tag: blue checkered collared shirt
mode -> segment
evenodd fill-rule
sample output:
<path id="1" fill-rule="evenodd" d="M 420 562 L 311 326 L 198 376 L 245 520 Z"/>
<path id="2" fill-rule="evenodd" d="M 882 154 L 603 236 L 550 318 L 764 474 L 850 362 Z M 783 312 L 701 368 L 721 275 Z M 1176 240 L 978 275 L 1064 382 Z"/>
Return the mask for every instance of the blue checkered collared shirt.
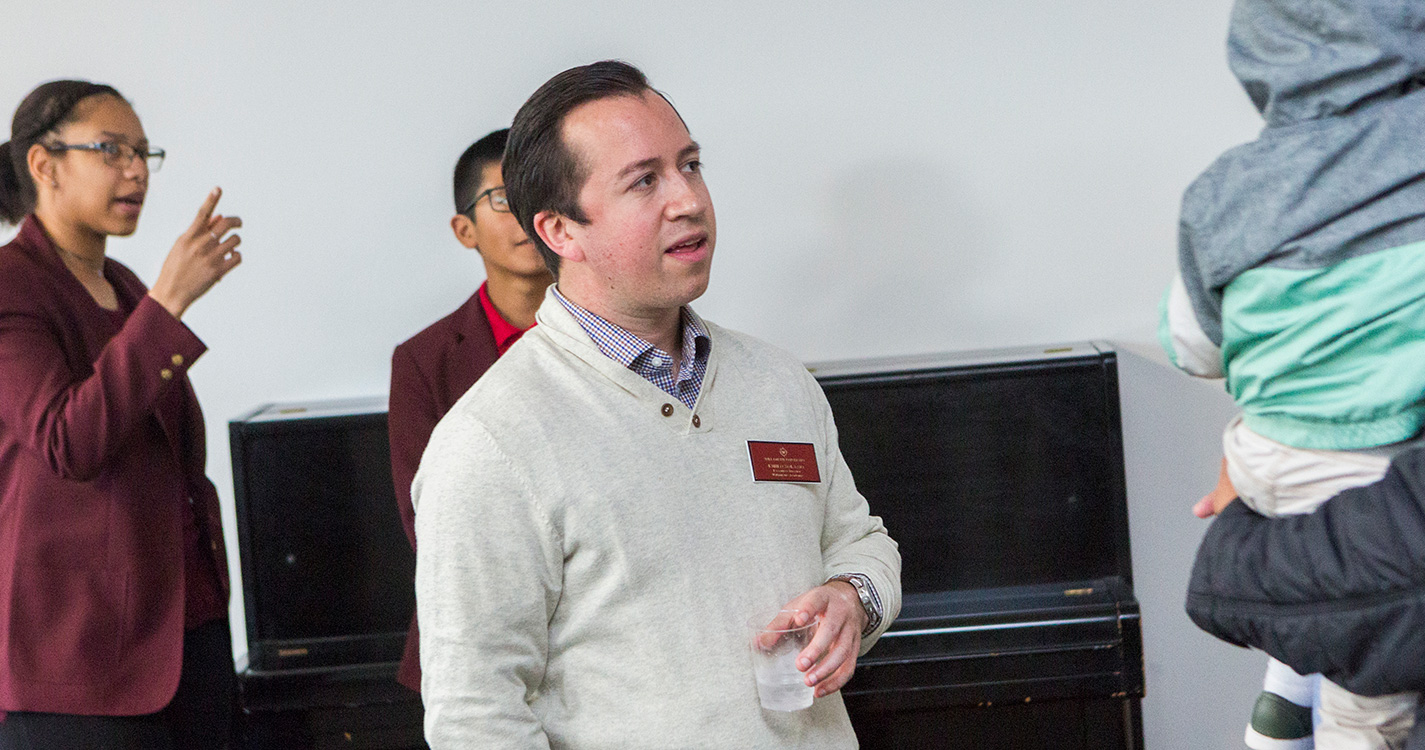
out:
<path id="1" fill-rule="evenodd" d="M 705 324 L 686 307 L 681 308 L 682 358 L 675 366 L 671 354 L 566 299 L 556 287 L 554 293 L 559 302 L 568 310 L 604 355 L 626 367 L 681 401 L 690 409 L 694 408 L 706 370 L 711 347 L 711 340 Z"/>

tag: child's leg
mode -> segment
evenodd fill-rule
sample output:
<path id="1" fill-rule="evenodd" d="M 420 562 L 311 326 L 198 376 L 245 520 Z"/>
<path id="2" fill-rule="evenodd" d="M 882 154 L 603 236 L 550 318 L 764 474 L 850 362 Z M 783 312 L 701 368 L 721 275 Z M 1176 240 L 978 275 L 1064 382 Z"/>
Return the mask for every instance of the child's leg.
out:
<path id="1" fill-rule="evenodd" d="M 1311 707 L 1316 688 L 1316 677 L 1301 675 L 1273 657 L 1268 664 L 1262 692 L 1258 699 L 1244 737 L 1245 744 L 1254 750 L 1310 750 L 1313 746 L 1313 720 Z"/>
<path id="2" fill-rule="evenodd" d="M 1419 693 L 1404 693 L 1375 697 L 1358 696 L 1325 679 L 1321 679 L 1320 698 L 1321 723 L 1316 733 L 1319 746 L 1325 750 L 1398 750 L 1404 747 L 1407 736 L 1413 726 Z"/>
<path id="3" fill-rule="evenodd" d="M 1224 431 L 1223 444 L 1227 473 L 1242 500 L 1262 515 L 1277 516 L 1310 513 L 1342 489 L 1368 484 L 1379 479 L 1389 467 L 1389 458 L 1382 454 L 1305 450 L 1272 441 L 1247 428 L 1239 415 Z M 1313 746 L 1311 712 L 1314 694 L 1315 677 L 1299 675 L 1284 664 L 1272 658 L 1244 740 L 1253 750 L 1310 750 Z M 1317 735 L 1321 749 L 1399 746 L 1360 744 L 1381 735 L 1368 725 L 1357 725 L 1352 716 L 1364 717 L 1368 714 L 1344 710 L 1347 718 L 1333 726 L 1337 731 L 1331 743 Z M 1357 741 L 1342 739 L 1353 732 L 1359 733 Z"/>
<path id="4" fill-rule="evenodd" d="M 1377 482 L 1386 473 L 1390 463 L 1389 453 L 1384 451 L 1357 452 L 1301 449 L 1279 443 L 1256 433 L 1246 426 L 1240 414 L 1229 423 L 1223 434 L 1223 446 L 1227 474 L 1244 503 L 1260 514 L 1271 517 L 1311 513 L 1340 491 Z"/>
<path id="5" fill-rule="evenodd" d="M 1311 705 L 1316 688 L 1314 676 L 1299 674 L 1283 663 L 1274 658 L 1269 658 L 1263 689 L 1273 693 L 1299 705 Z"/>

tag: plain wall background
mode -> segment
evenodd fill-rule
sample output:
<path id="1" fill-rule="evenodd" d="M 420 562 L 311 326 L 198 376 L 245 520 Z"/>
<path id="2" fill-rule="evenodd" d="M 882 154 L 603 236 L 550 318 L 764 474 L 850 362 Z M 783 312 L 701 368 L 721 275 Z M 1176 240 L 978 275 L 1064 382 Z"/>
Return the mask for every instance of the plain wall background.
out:
<path id="1" fill-rule="evenodd" d="M 676 104 L 701 143 L 720 228 L 713 283 L 697 309 L 712 320 L 766 338 L 809 360 L 1107 338 L 1151 345 L 1157 301 L 1174 267 L 1177 206 L 1182 189 L 1225 148 L 1253 137 L 1259 122 L 1224 64 L 1229 0 L 1013 0 L 1009 2 L 585 2 L 554 0 L 536 4 L 227 1 L 177 6 L 157 2 L 51 0 L 7 5 L 0 103 L 7 114 L 40 81 L 76 76 L 113 83 L 132 100 L 153 142 L 171 155 L 152 185 L 139 233 L 109 249 L 151 283 L 169 247 L 215 183 L 227 191 L 220 211 L 242 215 L 245 263 L 184 317 L 212 349 L 191 372 L 209 421 L 209 471 L 223 496 L 236 572 L 226 421 L 262 403 L 385 393 L 391 348 L 467 298 L 483 276 L 477 259 L 449 236 L 450 170 L 466 144 L 509 121 L 518 105 L 547 77 L 572 65 L 615 56 L 639 64 Z M 1203 529 L 1185 510 L 1215 476 L 1214 437 L 1228 410 L 1213 384 L 1192 384 L 1143 360 L 1124 378 L 1136 558 L 1149 638 L 1148 734 L 1151 748 L 1208 746 L 1185 729 L 1217 721 L 1198 695 L 1248 691 L 1203 666 L 1243 658 L 1228 647 L 1193 637 L 1180 606 L 1183 561 Z M 1164 400 L 1208 405 L 1206 412 L 1156 412 Z M 1250 706 L 1234 698 L 1223 726 L 1238 727 Z M 242 649 L 241 598 L 232 613 Z"/>
<path id="2" fill-rule="evenodd" d="M 1221 643 L 1194 626 L 1184 613 L 1184 598 L 1199 539 L 1208 524 L 1191 516 L 1189 505 L 1215 483 L 1221 454 L 1220 434 L 1236 408 L 1217 381 L 1194 381 L 1165 364 L 1157 349 L 1120 343 L 1118 357 L 1131 540 L 1136 592 L 1142 614 L 1147 695 L 1143 702 L 1146 747 L 1150 750 L 1244 749 L 1243 732 L 1266 668 L 1266 655 Z"/>

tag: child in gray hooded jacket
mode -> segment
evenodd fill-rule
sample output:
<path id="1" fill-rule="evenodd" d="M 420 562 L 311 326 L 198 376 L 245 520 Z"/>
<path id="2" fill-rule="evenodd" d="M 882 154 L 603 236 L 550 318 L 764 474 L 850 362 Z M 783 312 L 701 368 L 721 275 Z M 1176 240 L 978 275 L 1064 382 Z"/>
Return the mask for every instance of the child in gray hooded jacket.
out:
<path id="1" fill-rule="evenodd" d="M 1226 152 L 1185 192 L 1180 230 L 1179 275 L 1165 299 L 1160 337 L 1173 362 L 1193 375 L 1223 378 L 1243 412 L 1224 433 L 1225 469 L 1245 503 L 1267 515 L 1308 513 L 1345 487 L 1371 483 L 1383 475 L 1391 457 L 1425 427 L 1425 211 L 1425 90 L 1425 3 L 1420 0 L 1237 0 L 1228 41 L 1231 66 L 1267 123 L 1257 140 Z M 1321 726 L 1317 733 L 1321 747 L 1396 748 L 1413 721 L 1415 695 L 1359 697 L 1327 682 L 1320 686 Z M 1274 660 L 1247 734 L 1247 745 L 1260 750 L 1311 748 L 1313 680 Z"/>

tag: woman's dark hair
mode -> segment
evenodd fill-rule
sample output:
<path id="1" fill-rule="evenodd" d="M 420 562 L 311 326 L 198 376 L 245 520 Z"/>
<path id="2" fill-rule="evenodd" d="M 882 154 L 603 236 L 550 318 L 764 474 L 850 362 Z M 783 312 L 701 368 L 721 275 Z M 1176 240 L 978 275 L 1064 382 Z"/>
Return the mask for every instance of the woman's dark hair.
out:
<path id="1" fill-rule="evenodd" d="M 86 98 L 98 95 L 111 95 L 123 100 L 122 95 L 111 86 L 78 80 L 59 80 L 42 84 L 29 94 L 19 105 L 12 121 L 10 140 L 0 145 L 0 223 L 17 224 L 33 210 L 36 197 L 36 189 L 30 176 L 27 162 L 29 149 L 44 136 L 59 127 L 72 121 L 77 105 Z"/>
<path id="2" fill-rule="evenodd" d="M 585 168 L 563 140 L 562 123 L 568 114 L 585 103 L 618 96 L 640 97 L 649 92 L 658 93 L 639 69 L 623 61 L 607 60 L 566 70 L 547 81 L 519 109 L 511 126 L 502 166 L 507 196 L 513 213 L 551 271 L 557 279 L 560 258 L 539 238 L 533 224 L 535 215 L 543 211 L 552 211 L 581 224 L 588 221 L 578 202 L 578 194 L 587 176 Z"/>

